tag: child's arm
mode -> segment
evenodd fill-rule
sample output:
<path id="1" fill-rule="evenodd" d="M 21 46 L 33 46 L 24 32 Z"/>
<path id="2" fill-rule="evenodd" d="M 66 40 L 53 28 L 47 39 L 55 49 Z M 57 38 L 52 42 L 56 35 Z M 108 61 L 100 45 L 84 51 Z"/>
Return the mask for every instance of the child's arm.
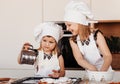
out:
<path id="1" fill-rule="evenodd" d="M 101 71 L 107 71 L 109 68 L 111 64 L 112 60 L 112 55 L 108 47 L 104 37 L 100 32 L 98 32 L 97 37 L 97 44 L 103 57 L 104 61 L 104 62 L 100 70 Z"/>
<path id="2" fill-rule="evenodd" d="M 60 74 L 59 77 L 61 77 L 65 76 L 65 69 L 64 64 L 64 60 L 62 55 L 60 55 L 58 59 L 59 59 L 60 68 L 60 72 L 59 70 Z"/>
<path id="3" fill-rule="evenodd" d="M 21 64 L 20 59 L 20 53 L 17 59 L 18 63 Z"/>

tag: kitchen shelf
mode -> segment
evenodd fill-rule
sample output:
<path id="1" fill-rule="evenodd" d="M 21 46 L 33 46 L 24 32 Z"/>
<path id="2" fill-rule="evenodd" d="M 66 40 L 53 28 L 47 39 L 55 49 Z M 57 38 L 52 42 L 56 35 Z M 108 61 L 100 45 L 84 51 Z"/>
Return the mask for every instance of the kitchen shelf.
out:
<path id="1" fill-rule="evenodd" d="M 98 20 L 98 23 L 119 23 L 120 21 L 120 20 Z"/>

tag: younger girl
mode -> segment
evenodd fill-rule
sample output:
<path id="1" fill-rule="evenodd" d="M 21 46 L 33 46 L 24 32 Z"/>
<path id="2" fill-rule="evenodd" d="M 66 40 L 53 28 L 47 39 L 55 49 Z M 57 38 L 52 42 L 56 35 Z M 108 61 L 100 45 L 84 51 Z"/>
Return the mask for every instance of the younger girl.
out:
<path id="1" fill-rule="evenodd" d="M 34 32 L 35 40 L 40 43 L 40 47 L 37 49 L 38 51 L 37 61 L 34 63 L 35 69 L 35 76 L 46 77 L 51 77 L 56 78 L 61 77 L 65 75 L 64 65 L 64 61 L 62 55 L 59 54 L 59 50 L 57 45 L 58 41 L 62 36 L 63 33 L 62 30 L 61 26 L 58 25 L 52 22 L 45 22 L 47 23 L 43 23 L 36 27 L 35 31 Z"/>

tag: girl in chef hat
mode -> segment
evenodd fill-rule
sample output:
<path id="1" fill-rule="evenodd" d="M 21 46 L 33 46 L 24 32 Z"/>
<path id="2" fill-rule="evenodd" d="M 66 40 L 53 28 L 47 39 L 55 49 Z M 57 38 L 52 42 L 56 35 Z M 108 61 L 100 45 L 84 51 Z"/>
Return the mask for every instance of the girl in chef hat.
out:
<path id="1" fill-rule="evenodd" d="M 89 27 L 89 20 L 93 20 L 93 15 L 90 10 L 88 6 L 83 2 L 79 0 L 72 0 L 66 5 L 65 10 L 64 20 L 68 31 L 70 31 L 72 33 L 73 37 L 71 37 L 69 41 L 75 58 L 78 64 L 87 70 L 98 71 L 105 71 L 112 70 L 111 65 L 112 60 L 112 56 L 109 49 L 107 45 L 104 37 L 100 31 L 98 30 L 96 30 L 93 32 L 92 33 Z"/>
<path id="2" fill-rule="evenodd" d="M 35 28 L 34 33 L 35 39 L 39 44 L 40 42 L 40 47 L 37 49 L 38 53 L 37 59 L 35 63 L 34 62 L 35 70 L 35 76 L 46 77 L 51 77 L 56 78 L 61 77 L 65 75 L 64 65 L 64 61 L 62 55 L 59 54 L 59 49 L 57 45 L 57 44 L 59 40 L 60 39 L 61 39 L 63 34 L 62 27 L 52 22 L 45 22 L 43 23 L 42 23 Z M 26 47 L 28 47 L 27 45 Z"/>
<path id="3" fill-rule="evenodd" d="M 59 54 L 59 52 L 57 44 L 59 40 L 60 39 L 61 39 L 63 34 L 62 27 L 52 22 L 45 22 L 41 24 L 36 27 L 34 32 L 35 40 L 40 43 L 40 47 L 38 48 L 39 56 L 38 54 L 38 59 L 35 64 L 36 68 L 36 72 L 35 75 L 37 76 L 48 77 L 48 76 L 56 78 L 60 77 L 65 75 L 64 66 L 64 61 L 62 55 Z"/>

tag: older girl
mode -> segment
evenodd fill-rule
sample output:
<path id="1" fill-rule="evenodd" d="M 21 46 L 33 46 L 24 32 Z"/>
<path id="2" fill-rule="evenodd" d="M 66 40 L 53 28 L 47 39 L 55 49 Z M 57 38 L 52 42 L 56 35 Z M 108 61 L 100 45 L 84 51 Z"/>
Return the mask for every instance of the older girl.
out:
<path id="1" fill-rule="evenodd" d="M 79 0 L 70 0 L 72 1 L 68 3 L 65 9 L 65 13 L 64 20 L 67 27 L 67 30 L 71 32 L 74 38 L 69 39 L 71 47 L 75 58 L 78 64 L 80 65 L 87 70 L 98 71 L 107 71 L 113 69 L 111 68 L 112 56 L 109 49 L 107 45 L 104 37 L 101 32 L 98 31 L 100 30 L 96 30 L 93 32 L 91 31 L 88 24 L 88 20 L 91 19 L 92 21 L 93 17 L 93 16 L 87 5 Z"/>

